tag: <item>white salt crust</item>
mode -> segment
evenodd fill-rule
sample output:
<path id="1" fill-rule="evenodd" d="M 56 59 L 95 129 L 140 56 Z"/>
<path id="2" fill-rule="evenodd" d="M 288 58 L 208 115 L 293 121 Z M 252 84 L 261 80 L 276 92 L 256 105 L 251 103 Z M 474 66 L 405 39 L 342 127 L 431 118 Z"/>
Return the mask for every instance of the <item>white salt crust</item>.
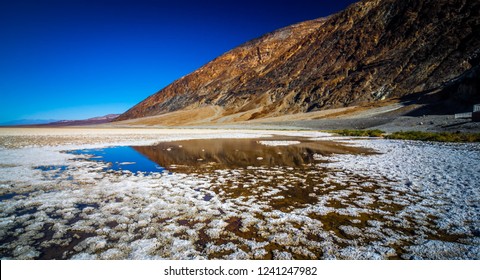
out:
<path id="1" fill-rule="evenodd" d="M 46 147 L 29 147 L 18 149 L 0 149 L 0 196 L 0 239 L 9 241 L 0 245 L 1 258 L 32 259 L 46 257 L 80 259 L 254 259 L 261 258 L 290 259 L 299 257 L 315 259 L 383 259 L 393 257 L 420 259 L 479 259 L 480 195 L 478 184 L 480 177 L 480 150 L 478 144 L 442 144 L 378 140 L 351 140 L 348 144 L 373 148 L 383 154 L 365 156 L 351 155 L 318 156 L 319 162 L 304 169 L 254 167 L 231 170 L 218 170 L 209 174 L 154 173 L 149 174 L 103 171 L 106 163 L 87 161 L 86 156 L 61 153 L 65 150 L 95 148 L 117 145 L 136 145 L 189 138 L 184 135 L 169 135 L 162 139 L 128 141 L 128 134 L 123 141 Z M 195 135 L 199 138 L 268 137 L 266 133 Z M 282 132 L 288 136 L 299 136 L 327 140 L 328 135 L 311 132 Z M 66 170 L 57 169 L 41 171 L 36 166 L 64 166 Z M 292 198 L 292 190 L 303 192 L 298 201 Z M 284 206 L 285 199 L 293 199 Z M 203 198 L 207 195 L 212 197 L 207 201 Z"/>
<path id="2" fill-rule="evenodd" d="M 272 141 L 262 140 L 257 142 L 259 143 L 266 146 L 286 146 L 299 144 L 302 142 L 298 141 Z"/>

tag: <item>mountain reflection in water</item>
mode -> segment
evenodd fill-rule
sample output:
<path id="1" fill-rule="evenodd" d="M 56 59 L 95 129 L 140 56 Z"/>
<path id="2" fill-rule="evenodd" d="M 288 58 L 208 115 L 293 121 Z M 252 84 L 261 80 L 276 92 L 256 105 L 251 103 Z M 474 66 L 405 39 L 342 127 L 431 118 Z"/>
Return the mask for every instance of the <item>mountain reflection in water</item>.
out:
<path id="1" fill-rule="evenodd" d="M 213 169 L 230 169 L 263 166 L 299 167 L 314 162 L 314 154 L 327 155 L 334 153 L 347 153 L 351 154 L 366 153 L 370 152 L 367 150 L 343 145 L 337 142 L 303 140 L 299 143 L 285 146 L 268 146 L 260 143 L 260 141 L 272 141 L 272 139 L 203 139 L 201 140 L 189 140 L 163 143 L 153 146 L 137 146 L 132 148 L 144 155 L 152 161 L 169 170 L 189 172 Z M 278 142 L 286 139 L 274 139 Z"/>

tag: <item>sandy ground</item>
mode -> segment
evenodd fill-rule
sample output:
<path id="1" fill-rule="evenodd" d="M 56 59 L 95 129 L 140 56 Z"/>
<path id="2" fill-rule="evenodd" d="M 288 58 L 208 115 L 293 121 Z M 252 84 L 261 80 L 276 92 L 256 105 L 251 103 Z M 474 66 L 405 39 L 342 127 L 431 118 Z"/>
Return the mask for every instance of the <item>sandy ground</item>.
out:
<path id="1" fill-rule="evenodd" d="M 88 129 L 84 128 L 52 129 L 0 129 L 0 258 L 6 259 L 293 259 L 480 259 L 480 192 L 478 185 L 480 178 L 480 148 L 478 144 L 443 144 L 402 141 L 335 138 L 323 133 L 308 131 L 216 130 L 198 129 Z M 193 139 L 228 138 L 247 138 L 258 137 L 261 144 L 280 148 L 300 144 L 306 136 L 311 141 L 341 141 L 350 146 L 364 147 L 378 151 L 373 154 L 314 154 L 315 162 L 294 167 L 280 166 L 248 166 L 244 168 L 224 168 L 192 173 L 166 172 L 150 174 L 110 171 L 107 163 L 89 160 L 88 156 L 63 152 L 70 150 L 125 145 L 150 145 L 160 142 Z M 290 137 L 288 141 L 271 141 L 267 138 L 274 134 Z"/>
<path id="2" fill-rule="evenodd" d="M 356 106 L 334 109 L 330 109 L 314 112 L 293 114 L 250 120 L 251 115 L 255 113 L 258 109 L 226 116 L 224 112 L 219 106 L 212 106 L 175 112 L 162 115 L 106 124 L 102 127 L 149 127 L 166 128 L 174 126 L 180 126 L 189 128 L 236 129 L 279 130 L 296 130 L 300 129 L 307 130 L 365 129 L 379 129 L 389 133 L 399 131 L 405 131 L 454 132 L 458 131 L 465 132 L 480 132 L 480 122 L 473 122 L 469 119 L 455 119 L 454 114 L 438 114 L 420 104 L 403 103 L 395 100 L 390 100 L 364 107 Z"/>

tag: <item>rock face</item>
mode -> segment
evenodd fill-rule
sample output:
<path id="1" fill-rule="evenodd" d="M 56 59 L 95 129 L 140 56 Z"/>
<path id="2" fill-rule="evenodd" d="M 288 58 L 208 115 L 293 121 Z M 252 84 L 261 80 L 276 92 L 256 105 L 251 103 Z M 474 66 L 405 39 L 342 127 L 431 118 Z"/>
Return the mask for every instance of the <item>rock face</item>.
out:
<path id="1" fill-rule="evenodd" d="M 121 115 L 117 120 L 122 120 L 157 115 L 184 109 L 195 109 L 213 105 L 221 109 L 223 116 L 249 112 L 248 119 L 365 104 L 389 98 L 432 93 L 462 81 L 463 77 L 477 75 L 480 55 L 480 0 L 367 0 L 353 4 L 345 10 L 329 17 L 301 23 L 278 30 L 246 43 L 228 52 L 188 75 L 174 82 Z M 478 90 L 470 90 L 470 94 L 478 95 Z"/>

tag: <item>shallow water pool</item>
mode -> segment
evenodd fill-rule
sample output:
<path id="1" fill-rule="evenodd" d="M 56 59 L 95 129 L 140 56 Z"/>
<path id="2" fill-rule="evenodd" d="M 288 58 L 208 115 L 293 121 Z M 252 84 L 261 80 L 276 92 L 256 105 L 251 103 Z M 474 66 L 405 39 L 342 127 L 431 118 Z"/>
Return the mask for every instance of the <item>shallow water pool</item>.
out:
<path id="1" fill-rule="evenodd" d="M 153 146 L 122 146 L 99 149 L 91 149 L 75 150 L 70 153 L 91 155 L 91 160 L 103 161 L 109 163 L 112 170 L 127 170 L 133 172 L 162 172 L 166 170 L 186 173 L 197 172 L 209 172 L 213 170 L 252 167 L 292 167 L 296 168 L 316 162 L 315 155 L 343 154 L 347 153 L 351 154 L 368 153 L 368 150 L 346 146 L 336 142 L 318 141 L 304 139 L 297 141 L 280 138 L 266 140 L 252 139 L 214 139 L 190 140 L 160 143 Z"/>
<path id="2" fill-rule="evenodd" d="M 125 170 L 133 173 L 142 172 L 162 172 L 166 169 L 152 161 L 131 147 L 127 146 L 119 146 L 115 147 L 112 147 L 100 149 L 85 149 L 72 151 L 69 153 L 78 154 L 91 155 L 90 160 L 103 161 L 110 164 L 109 169 L 119 171 Z"/>

